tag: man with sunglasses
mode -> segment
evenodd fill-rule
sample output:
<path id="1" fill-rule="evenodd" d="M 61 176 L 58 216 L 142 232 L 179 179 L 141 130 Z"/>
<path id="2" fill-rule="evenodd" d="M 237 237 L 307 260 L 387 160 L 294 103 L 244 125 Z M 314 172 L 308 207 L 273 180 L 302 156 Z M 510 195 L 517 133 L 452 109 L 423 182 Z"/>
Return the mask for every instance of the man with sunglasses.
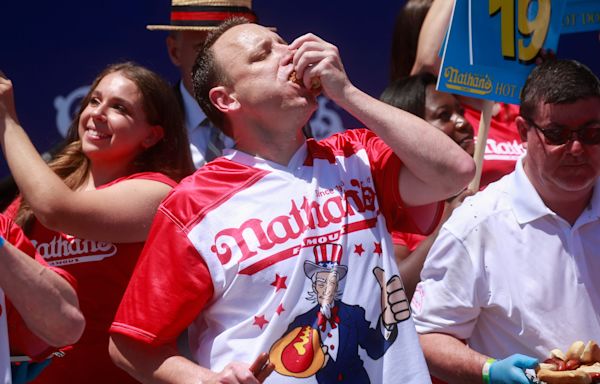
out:
<path id="1" fill-rule="evenodd" d="M 600 199 L 600 81 L 588 68 L 574 61 L 555 60 L 541 64 L 532 71 L 522 91 L 520 114 L 516 122 L 527 152 L 519 161 L 515 171 L 465 201 L 443 226 L 427 258 L 412 304 L 415 321 L 425 355 L 432 374 L 451 383 L 530 383 L 524 371 L 547 358 L 552 349 L 559 348 L 565 352 L 574 341 L 598 339 L 600 332 Z"/>

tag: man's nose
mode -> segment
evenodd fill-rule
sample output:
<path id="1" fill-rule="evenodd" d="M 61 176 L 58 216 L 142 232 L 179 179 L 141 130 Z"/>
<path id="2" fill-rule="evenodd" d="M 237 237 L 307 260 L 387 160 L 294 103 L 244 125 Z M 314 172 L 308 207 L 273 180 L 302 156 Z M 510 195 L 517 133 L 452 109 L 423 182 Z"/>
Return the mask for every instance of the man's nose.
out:
<path id="1" fill-rule="evenodd" d="M 289 50 L 287 45 L 283 44 L 278 44 L 273 47 L 273 53 L 279 56 L 280 58 L 280 62 L 284 65 L 285 65 L 291 62 L 293 58 L 294 52 Z"/>
<path id="2" fill-rule="evenodd" d="M 573 135 L 571 139 L 567 144 L 568 150 L 571 154 L 576 155 L 583 153 L 583 150 L 584 146 L 577 135 Z"/>

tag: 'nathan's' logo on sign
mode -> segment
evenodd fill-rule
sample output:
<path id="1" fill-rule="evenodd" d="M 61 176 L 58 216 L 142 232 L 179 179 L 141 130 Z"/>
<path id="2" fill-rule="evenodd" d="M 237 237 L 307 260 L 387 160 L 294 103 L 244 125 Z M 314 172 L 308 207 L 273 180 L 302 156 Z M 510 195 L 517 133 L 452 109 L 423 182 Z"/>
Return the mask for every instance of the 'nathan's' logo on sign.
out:
<path id="1" fill-rule="evenodd" d="M 49 242 L 40 242 L 31 240 L 37 251 L 45 260 L 51 266 L 57 266 L 80 263 L 98 261 L 115 255 L 117 251 L 117 247 L 114 243 L 82 239 L 72 237 L 68 238 L 63 238 L 57 235 Z"/>
<path id="2" fill-rule="evenodd" d="M 459 69 L 450 66 L 445 69 L 443 75 L 447 82 L 446 86 L 447 88 L 480 95 L 485 95 L 491 93 L 492 89 L 492 82 L 488 75 L 482 76 L 468 72 L 460 72 Z"/>
<path id="3" fill-rule="evenodd" d="M 211 250 L 219 259 L 222 264 L 227 264 L 231 259 L 234 250 L 239 250 L 242 256 L 239 261 L 245 260 L 257 254 L 259 250 L 268 250 L 279 244 L 285 243 L 289 240 L 297 238 L 308 229 L 325 228 L 331 224 L 340 223 L 348 216 L 353 216 L 358 213 L 371 212 L 368 218 L 375 217 L 375 191 L 369 186 L 362 183 L 358 180 L 352 179 L 349 184 L 357 189 L 346 188 L 342 194 L 332 194 L 328 199 L 319 201 L 309 201 L 305 196 L 301 202 L 290 200 L 291 208 L 287 214 L 275 217 L 269 223 L 257 218 L 252 218 L 244 222 L 240 227 L 223 229 L 216 234 Z"/>

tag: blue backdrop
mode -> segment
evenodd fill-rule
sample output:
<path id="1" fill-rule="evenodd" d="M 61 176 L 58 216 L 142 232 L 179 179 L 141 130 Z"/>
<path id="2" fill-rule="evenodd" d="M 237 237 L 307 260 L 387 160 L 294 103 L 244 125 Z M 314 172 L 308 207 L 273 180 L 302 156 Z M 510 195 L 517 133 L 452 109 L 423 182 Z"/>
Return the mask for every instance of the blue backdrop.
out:
<path id="1" fill-rule="evenodd" d="M 177 72 L 170 62 L 165 47 L 166 32 L 145 30 L 145 25 L 168 23 L 170 0 L 105 0 L 101 2 L 86 2 L 63 0 L 52 2 L 3 1 L 0 10 L 3 19 L 0 25 L 0 40 L 2 44 L 0 67 L 14 82 L 17 109 L 21 122 L 40 151 L 46 150 L 61 140 L 61 130 L 65 129 L 83 91 L 81 87 L 88 85 L 97 73 L 109 63 L 125 60 L 133 60 L 162 74 L 171 81 L 177 80 Z M 388 81 L 391 38 L 395 16 L 404 1 L 381 1 L 372 3 L 374 7 L 366 7 L 364 3 L 337 0 L 292 2 L 283 0 L 254 0 L 253 7 L 263 25 L 277 26 L 279 34 L 289 41 L 306 32 L 312 32 L 339 46 L 346 70 L 354 84 L 377 98 Z M 566 35 L 560 38 L 558 54 L 562 57 L 573 57 L 585 63 L 600 75 L 600 45 L 597 32 Z M 331 113 L 340 111 L 329 102 L 327 112 L 318 118 L 330 124 L 339 123 L 348 128 L 361 125 L 347 115 Z M 0 177 L 8 173 L 4 159 L 0 163 Z"/>

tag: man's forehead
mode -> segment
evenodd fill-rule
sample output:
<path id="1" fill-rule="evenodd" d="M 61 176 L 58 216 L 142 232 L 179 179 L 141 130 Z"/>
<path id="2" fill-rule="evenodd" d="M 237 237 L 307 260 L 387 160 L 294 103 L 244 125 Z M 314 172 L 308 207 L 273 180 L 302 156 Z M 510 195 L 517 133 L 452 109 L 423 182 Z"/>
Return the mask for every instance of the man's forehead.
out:
<path id="1" fill-rule="evenodd" d="M 581 99 L 568 103 L 539 103 L 537 110 L 538 119 L 546 120 L 556 123 L 575 123 L 581 124 L 593 120 L 597 121 L 600 120 L 600 98 L 593 97 Z"/>
<path id="2" fill-rule="evenodd" d="M 226 47 L 233 49 L 251 49 L 262 42 L 268 39 L 280 39 L 277 34 L 265 27 L 255 24 L 248 23 L 250 24 L 245 24 L 237 25 L 224 32 L 222 36 L 215 42 L 215 46 Z"/>

